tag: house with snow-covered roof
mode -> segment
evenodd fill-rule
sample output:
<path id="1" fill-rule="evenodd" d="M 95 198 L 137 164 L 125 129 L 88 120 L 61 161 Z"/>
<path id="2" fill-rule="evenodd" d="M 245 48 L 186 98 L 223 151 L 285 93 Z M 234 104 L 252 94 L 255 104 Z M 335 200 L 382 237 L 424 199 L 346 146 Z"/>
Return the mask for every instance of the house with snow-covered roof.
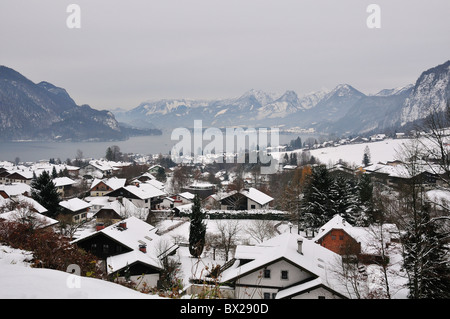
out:
<path id="1" fill-rule="evenodd" d="M 132 216 L 138 218 L 142 220 L 146 220 L 149 212 L 149 210 L 145 208 L 138 207 L 126 198 L 120 198 L 113 201 L 109 200 L 105 203 L 102 206 L 92 217 L 96 219 L 97 223 L 106 224 L 112 224 L 121 220 Z"/>
<path id="2" fill-rule="evenodd" d="M 254 246 L 238 245 L 236 249 L 235 258 L 223 266 L 219 278 L 221 284 L 230 286 L 234 288 L 234 298 L 239 299 L 343 299 L 351 297 L 339 278 L 333 270 L 341 261 L 341 256 L 295 233 L 287 232 Z"/>
<path id="3" fill-rule="evenodd" d="M 341 216 L 337 214 L 320 228 L 317 234 L 312 240 L 321 246 L 343 256 L 355 256 L 362 262 L 367 264 L 374 263 L 383 263 L 382 246 L 386 247 L 394 242 L 398 242 L 399 238 L 399 232 L 397 228 L 394 224 L 385 224 L 378 226 L 373 225 L 368 227 L 356 227 L 351 225 Z"/>
<path id="4" fill-rule="evenodd" d="M 63 208 L 63 214 L 69 215 L 72 216 L 73 221 L 76 222 L 83 222 L 87 220 L 88 218 L 87 213 L 88 215 L 89 209 L 90 211 L 91 204 L 81 199 L 77 198 L 73 198 L 68 200 L 62 201 L 58 204 Z"/>
<path id="5" fill-rule="evenodd" d="M 151 209 L 155 209 L 157 204 L 159 204 L 167 195 L 166 193 L 157 188 L 150 184 L 144 183 L 140 183 L 142 184 L 130 185 L 121 187 L 107 194 L 108 197 L 116 199 L 121 198 L 127 198 L 134 204 L 138 207 L 143 208 Z"/>
<path id="6" fill-rule="evenodd" d="M 135 217 L 131 217 L 104 228 L 76 239 L 72 243 L 95 255 L 100 259 L 104 261 L 105 269 L 110 276 L 116 276 L 122 280 L 130 280 L 141 284 L 145 283 L 150 287 L 156 287 L 163 269 L 162 260 L 168 256 L 175 253 L 178 248 L 176 244 L 169 242 L 157 234 L 157 228 Z"/>
<path id="7" fill-rule="evenodd" d="M 73 186 L 76 182 L 70 178 L 66 177 L 57 177 L 59 178 L 55 178 L 52 180 L 54 184 L 57 189 L 58 193 L 60 194 L 62 198 L 65 198 L 68 194 Z"/>
<path id="8" fill-rule="evenodd" d="M 114 177 L 111 178 L 99 179 L 96 178 L 92 183 L 90 189 L 90 196 L 106 196 L 108 193 L 113 191 L 121 187 L 125 186 L 126 180 L 127 179 L 125 179 Z"/>
<path id="9" fill-rule="evenodd" d="M 244 210 L 265 209 L 269 208 L 269 204 L 273 201 L 272 197 L 252 187 L 247 189 L 243 189 L 239 192 L 235 191 L 231 192 L 220 199 L 221 207 L 222 210 Z"/>

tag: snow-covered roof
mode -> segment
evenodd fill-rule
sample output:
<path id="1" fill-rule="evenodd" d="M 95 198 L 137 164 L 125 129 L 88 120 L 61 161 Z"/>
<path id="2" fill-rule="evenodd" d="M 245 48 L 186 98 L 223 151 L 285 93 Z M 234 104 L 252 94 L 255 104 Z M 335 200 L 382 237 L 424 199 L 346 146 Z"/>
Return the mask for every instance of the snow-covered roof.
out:
<path id="1" fill-rule="evenodd" d="M 147 217 L 148 213 L 148 209 L 146 208 L 142 208 L 138 207 L 129 200 L 127 198 L 123 198 L 121 201 L 117 200 L 111 202 L 111 201 L 104 203 L 102 209 L 111 209 L 113 210 L 122 217 L 129 217 L 133 216 L 138 218 L 140 219 L 144 219 Z M 91 204 L 93 204 L 92 201 Z"/>
<path id="2" fill-rule="evenodd" d="M 252 200 L 262 205 L 266 204 L 272 201 L 273 199 L 272 197 L 252 187 L 247 191 L 245 191 L 242 193 Z"/>
<path id="3" fill-rule="evenodd" d="M 31 194 L 31 186 L 28 185 L 24 183 L 11 183 L 13 184 L 8 184 L 6 185 L 0 184 L 0 190 L 2 190 L 7 194 L 10 196 L 14 196 L 21 195 L 26 193 Z"/>
<path id="4" fill-rule="evenodd" d="M 193 194 L 189 192 L 181 192 L 183 193 L 179 193 L 178 196 L 182 197 L 189 200 L 193 200 L 195 198 L 195 194 Z"/>
<path id="5" fill-rule="evenodd" d="M 130 185 L 123 187 L 125 189 L 136 196 L 137 197 L 141 199 L 146 199 L 163 196 L 166 196 L 167 194 L 159 189 L 150 184 L 144 183 L 143 183 L 138 186 Z"/>
<path id="6" fill-rule="evenodd" d="M 74 198 L 64 201 L 62 201 L 58 204 L 61 206 L 73 212 L 79 211 L 85 209 L 86 209 L 92 206 L 90 203 L 88 203 L 85 201 L 78 198 Z"/>
<path id="7" fill-rule="evenodd" d="M 73 180 L 67 177 L 57 177 L 59 178 L 55 178 L 52 180 L 56 187 L 66 186 L 75 184 L 76 182 Z"/>
<path id="8" fill-rule="evenodd" d="M 72 243 L 76 243 L 90 237 L 101 233 L 109 237 L 131 249 L 131 252 L 118 255 L 107 258 L 108 272 L 113 273 L 137 261 L 153 266 L 157 268 L 161 268 L 160 259 L 166 256 L 178 248 L 177 245 L 168 242 L 163 238 L 156 234 L 157 228 L 138 218 L 132 216 L 122 221 L 107 227 L 94 233 L 88 234 L 73 241 Z M 146 252 L 144 253 L 139 250 L 139 245 L 146 245 Z M 126 224 L 126 229 L 120 227 L 121 222 Z"/>
<path id="9" fill-rule="evenodd" d="M 46 208 L 32 198 L 21 195 L 19 195 L 16 200 L 19 202 L 24 202 L 28 204 L 35 209 L 38 213 L 43 214 L 49 211 Z"/>
<path id="10" fill-rule="evenodd" d="M 280 259 L 284 259 L 297 266 L 306 270 L 320 279 L 321 284 L 343 295 L 349 296 L 340 282 L 331 269 L 339 263 L 341 257 L 333 252 L 297 234 L 287 232 L 268 240 L 255 246 L 238 247 L 236 251 L 239 257 L 243 259 L 255 259 L 239 267 L 232 267 L 224 271 L 221 276 L 221 282 L 225 282 L 232 281 L 258 270 L 259 269 Z M 298 245 L 297 240 L 303 240 L 302 247 L 302 255 L 298 251 Z"/>
<path id="11" fill-rule="evenodd" d="M 113 178 L 105 179 L 94 179 L 93 183 L 91 185 L 91 189 L 97 185 L 101 182 L 102 182 L 109 187 L 114 190 L 115 190 L 121 187 L 125 186 L 126 180 L 127 179 L 122 179 L 115 177 L 111 177 Z"/>
<path id="12" fill-rule="evenodd" d="M 163 191 L 165 187 L 165 184 L 155 179 L 151 179 L 153 180 L 149 180 L 144 183 L 145 184 L 149 184 Z"/>
<path id="13" fill-rule="evenodd" d="M 33 224 L 38 228 L 43 228 L 55 225 L 60 222 L 56 220 L 39 213 L 33 212 L 27 212 L 26 214 L 20 210 L 14 210 L 0 214 L 0 219 L 9 220 L 7 221 L 27 222 L 27 220 L 33 219 Z"/>
<path id="14" fill-rule="evenodd" d="M 239 193 L 261 205 L 264 205 L 272 201 L 273 199 L 272 197 L 252 187 L 248 189 L 242 189 Z M 237 193 L 237 191 L 231 191 L 221 198 L 220 200 L 222 200 L 233 195 Z"/>
<path id="15" fill-rule="evenodd" d="M 335 229 L 339 229 L 345 231 L 350 236 L 358 242 L 361 243 L 361 252 L 368 254 L 376 254 L 380 252 L 381 236 L 383 236 L 383 242 L 386 243 L 390 242 L 396 228 L 395 224 L 384 224 L 382 229 L 374 225 L 369 227 L 355 227 L 348 223 L 344 218 L 337 214 L 333 218 L 321 227 L 320 226 L 319 233 L 312 239 L 315 243 L 332 230 Z"/>

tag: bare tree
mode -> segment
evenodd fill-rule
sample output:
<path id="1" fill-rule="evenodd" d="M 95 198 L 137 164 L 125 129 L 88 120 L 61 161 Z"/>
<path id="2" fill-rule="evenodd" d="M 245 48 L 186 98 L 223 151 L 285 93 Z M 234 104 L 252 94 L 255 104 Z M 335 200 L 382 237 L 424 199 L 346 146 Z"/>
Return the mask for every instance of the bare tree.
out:
<path id="1" fill-rule="evenodd" d="M 276 235 L 275 224 L 273 221 L 261 219 L 257 219 L 252 221 L 249 226 L 247 226 L 245 230 L 248 235 L 249 235 L 259 243 L 260 243 L 275 236 Z"/>
<path id="2" fill-rule="evenodd" d="M 220 235 L 218 239 L 220 246 L 225 252 L 225 260 L 228 261 L 230 252 L 236 245 L 237 234 L 241 231 L 241 227 L 238 220 L 217 220 L 216 225 Z"/>

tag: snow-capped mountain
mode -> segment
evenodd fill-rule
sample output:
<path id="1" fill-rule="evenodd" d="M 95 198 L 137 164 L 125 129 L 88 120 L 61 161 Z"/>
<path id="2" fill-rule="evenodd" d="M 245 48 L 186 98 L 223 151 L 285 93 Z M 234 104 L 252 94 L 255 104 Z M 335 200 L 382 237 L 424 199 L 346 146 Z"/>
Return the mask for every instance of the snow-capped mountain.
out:
<path id="1" fill-rule="evenodd" d="M 208 101 L 184 100 L 168 100 L 149 102 L 145 103 L 130 111 L 116 114 L 117 118 L 131 125 L 149 126 L 169 128 L 193 126 L 194 120 L 202 120 L 204 126 L 224 127 L 229 126 L 251 126 L 262 127 L 277 126 L 285 128 L 296 127 L 307 129 L 313 128 L 317 131 L 325 133 L 346 134 L 361 134 L 377 131 L 401 129 L 402 125 L 427 117 L 432 106 L 442 111 L 449 99 L 450 60 L 443 64 L 422 73 L 416 83 L 396 88 L 382 90 L 375 95 L 366 95 L 348 84 L 339 84 L 332 91 L 324 90 L 318 91 L 299 97 L 294 91 L 289 90 L 278 96 L 253 89 L 234 99 Z"/>
<path id="2" fill-rule="evenodd" d="M 127 133 L 119 125 L 112 112 L 96 110 L 87 105 L 78 106 L 64 89 L 47 82 L 34 83 L 13 69 L 0 65 L 0 140 L 6 141 L 11 140 L 100 140 L 123 139 L 127 137 Z"/>
<path id="3" fill-rule="evenodd" d="M 424 118 L 433 110 L 439 111 L 443 111 L 450 99 L 450 60 L 445 63 L 423 72 L 416 82 L 410 96 L 405 101 L 401 115 L 401 124 L 404 125 L 409 122 Z"/>

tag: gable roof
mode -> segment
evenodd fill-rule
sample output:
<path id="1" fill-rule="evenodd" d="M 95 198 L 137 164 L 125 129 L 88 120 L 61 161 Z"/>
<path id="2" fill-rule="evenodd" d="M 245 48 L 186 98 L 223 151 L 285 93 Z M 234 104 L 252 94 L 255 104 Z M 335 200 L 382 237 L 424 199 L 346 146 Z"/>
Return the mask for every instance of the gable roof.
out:
<path id="1" fill-rule="evenodd" d="M 93 233 L 88 234 L 71 242 L 76 243 L 101 234 L 106 236 L 118 242 L 132 250 L 131 252 L 109 257 L 107 259 L 109 273 L 115 272 L 137 261 L 147 264 L 159 269 L 161 268 L 160 259 L 168 255 L 179 247 L 175 244 L 166 244 L 165 240 L 160 236 L 156 234 L 157 228 L 140 219 L 133 216 Z M 146 253 L 139 251 L 139 245 L 146 245 Z M 126 223 L 126 229 L 120 228 L 120 223 Z"/>
<path id="2" fill-rule="evenodd" d="M 123 189 L 139 199 L 150 199 L 156 197 L 164 196 L 164 198 L 167 194 L 150 184 L 143 183 L 138 186 L 132 185 L 121 187 L 110 193 L 107 195 L 117 195 L 118 191 L 119 193 L 121 189 Z"/>
<path id="3" fill-rule="evenodd" d="M 67 177 L 57 177 L 59 178 L 55 178 L 52 180 L 55 186 L 58 187 L 72 185 L 76 183 L 75 181 Z"/>
<path id="4" fill-rule="evenodd" d="M 381 242 L 381 236 L 383 236 L 383 242 L 385 243 L 390 242 L 392 238 L 398 230 L 394 224 L 384 224 L 381 226 L 383 231 L 382 233 L 380 227 L 373 226 L 367 227 L 355 227 L 348 223 L 344 218 L 337 214 L 333 218 L 321 227 L 320 226 L 319 232 L 311 241 L 317 242 L 332 230 L 337 229 L 344 231 L 346 233 L 356 241 L 361 244 L 362 253 L 379 254 Z"/>
<path id="5" fill-rule="evenodd" d="M 125 186 L 126 180 L 127 179 L 122 179 L 115 177 L 111 177 L 113 178 L 105 179 L 94 179 L 93 183 L 92 183 L 90 188 L 91 190 L 100 183 L 102 182 L 113 190 L 115 190 L 121 187 Z"/>
<path id="6" fill-rule="evenodd" d="M 253 272 L 257 271 L 263 267 L 281 260 L 285 260 L 310 273 L 316 278 L 320 278 L 322 285 L 342 295 L 347 296 L 347 293 L 338 279 L 332 271 L 328 270 L 337 264 L 342 257 L 329 250 L 318 245 L 311 240 L 306 239 L 299 235 L 286 232 L 255 246 L 248 246 L 238 252 L 237 250 L 238 255 L 243 259 L 253 259 L 253 260 L 241 266 L 234 266 L 225 270 L 222 274 L 221 282 L 233 281 Z M 303 254 L 298 253 L 297 248 L 298 248 L 297 239 L 303 240 L 302 248 Z"/>
<path id="7" fill-rule="evenodd" d="M 58 204 L 64 208 L 73 212 L 75 212 L 86 209 L 92 206 L 91 205 L 91 204 L 85 201 L 78 198 L 75 198 L 64 201 L 62 201 Z"/>
<path id="8" fill-rule="evenodd" d="M 274 200 L 273 199 L 272 197 L 256 189 L 256 188 L 251 187 L 247 189 L 243 189 L 238 193 L 248 198 L 261 205 L 264 205 Z M 238 191 L 232 191 L 220 199 L 221 201 L 226 199 L 231 196 L 235 195 Z"/>

